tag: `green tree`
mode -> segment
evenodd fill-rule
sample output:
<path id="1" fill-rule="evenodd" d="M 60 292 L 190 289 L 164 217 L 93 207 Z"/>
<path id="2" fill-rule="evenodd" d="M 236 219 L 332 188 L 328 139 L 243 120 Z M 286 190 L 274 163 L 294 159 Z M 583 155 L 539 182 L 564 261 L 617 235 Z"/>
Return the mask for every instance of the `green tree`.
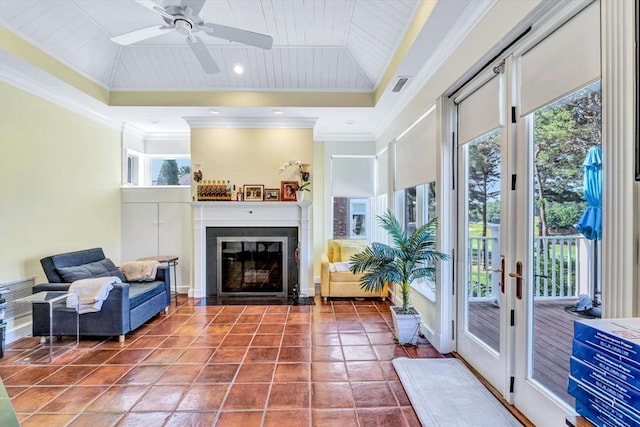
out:
<path id="1" fill-rule="evenodd" d="M 569 202 L 578 203 L 583 201 L 582 179 L 583 175 L 582 163 L 590 146 L 601 144 L 601 123 L 602 119 L 600 83 L 598 82 L 574 93 L 534 114 L 534 175 L 536 207 L 540 222 L 540 235 L 549 235 L 551 228 L 563 228 L 550 225 L 548 214 L 548 204 L 554 202 L 562 203 Z"/>
<path id="2" fill-rule="evenodd" d="M 181 177 L 185 175 L 190 175 L 191 171 L 191 169 L 189 165 L 186 165 L 179 168 L 178 177 Z"/>
<path id="3" fill-rule="evenodd" d="M 489 203 L 495 201 L 499 194 L 500 168 L 500 132 L 496 131 L 477 140 L 471 143 L 468 150 L 469 164 L 468 187 L 469 213 L 470 217 L 474 217 L 481 221 L 482 225 L 482 237 L 487 236 L 488 210 Z"/>
<path id="4" fill-rule="evenodd" d="M 179 185 L 178 176 L 178 172 L 179 172 L 176 160 L 164 160 L 161 166 L 158 177 L 157 182 L 158 185 Z"/>

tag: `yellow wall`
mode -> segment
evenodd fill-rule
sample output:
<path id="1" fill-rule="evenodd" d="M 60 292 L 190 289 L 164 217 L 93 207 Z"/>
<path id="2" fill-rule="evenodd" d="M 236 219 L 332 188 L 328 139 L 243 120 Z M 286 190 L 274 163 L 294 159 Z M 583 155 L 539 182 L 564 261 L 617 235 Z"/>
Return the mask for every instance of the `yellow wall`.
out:
<path id="1" fill-rule="evenodd" d="M 44 275 L 38 259 L 51 254 L 94 247 L 103 247 L 105 254 L 116 262 L 120 262 L 120 183 L 121 175 L 119 131 L 88 119 L 7 84 L 0 83 L 0 283 L 33 275 L 38 276 L 37 282 L 44 281 Z"/>
<path id="2" fill-rule="evenodd" d="M 313 129 L 269 129 L 193 128 L 191 132 L 191 159 L 192 165 L 200 164 L 204 180 L 230 180 L 233 185 L 257 184 L 270 188 L 280 188 L 280 182 L 284 180 L 300 180 L 293 173 L 295 168 L 290 168 L 282 173 L 278 171 L 281 165 L 290 160 L 299 160 L 304 163 L 313 164 Z M 312 164 L 311 169 L 312 193 L 315 169 Z M 191 193 L 195 194 L 195 185 Z"/>

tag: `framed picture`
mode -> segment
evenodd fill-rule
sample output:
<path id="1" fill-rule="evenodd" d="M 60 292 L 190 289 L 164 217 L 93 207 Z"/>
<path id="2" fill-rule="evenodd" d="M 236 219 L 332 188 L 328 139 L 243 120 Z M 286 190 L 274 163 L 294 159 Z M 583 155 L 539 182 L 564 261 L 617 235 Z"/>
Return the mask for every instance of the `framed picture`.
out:
<path id="1" fill-rule="evenodd" d="M 244 201 L 263 201 L 264 189 L 264 185 L 253 185 L 249 184 L 244 186 Z"/>
<path id="2" fill-rule="evenodd" d="M 267 201 L 279 201 L 280 199 L 280 189 L 265 189 L 265 196 L 264 200 Z"/>
<path id="3" fill-rule="evenodd" d="M 281 201 L 297 201 L 296 195 L 296 191 L 298 187 L 298 181 L 281 181 Z"/>

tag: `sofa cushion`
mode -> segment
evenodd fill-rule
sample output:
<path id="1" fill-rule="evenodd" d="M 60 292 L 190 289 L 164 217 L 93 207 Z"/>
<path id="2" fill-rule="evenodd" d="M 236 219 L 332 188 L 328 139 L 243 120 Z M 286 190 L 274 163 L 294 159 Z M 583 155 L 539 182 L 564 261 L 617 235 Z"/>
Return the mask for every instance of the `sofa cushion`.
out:
<path id="1" fill-rule="evenodd" d="M 162 293 L 166 288 L 164 282 L 158 281 L 152 282 L 137 282 L 129 284 L 129 290 L 130 310 L 140 305 L 155 296 Z"/>
<path id="2" fill-rule="evenodd" d="M 113 276 L 117 277 L 124 283 L 125 279 L 121 272 L 109 258 L 106 258 L 99 261 L 73 266 L 55 268 L 65 282 L 70 283 L 80 279 L 103 277 Z"/>
<path id="3" fill-rule="evenodd" d="M 340 261 L 345 262 L 349 262 L 351 259 L 351 257 L 363 251 L 367 246 L 367 242 L 359 242 L 355 241 L 352 243 L 340 243 L 340 255 L 341 253 Z"/>

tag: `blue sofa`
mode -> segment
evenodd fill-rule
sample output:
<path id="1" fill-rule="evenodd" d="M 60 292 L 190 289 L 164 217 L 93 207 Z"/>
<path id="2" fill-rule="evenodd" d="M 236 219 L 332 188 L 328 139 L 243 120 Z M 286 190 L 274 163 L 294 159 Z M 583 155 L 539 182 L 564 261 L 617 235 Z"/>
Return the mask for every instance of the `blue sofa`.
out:
<path id="1" fill-rule="evenodd" d="M 79 315 L 79 332 L 81 336 L 118 336 L 123 343 L 126 334 L 134 330 L 162 311 L 167 312 L 171 301 L 171 287 L 168 267 L 159 265 L 154 282 L 116 283 L 98 312 L 86 313 Z M 40 260 L 42 266 L 49 283 L 35 285 L 32 292 L 67 290 L 73 281 L 85 278 L 112 276 L 122 277 L 120 271 L 104 254 L 100 247 L 50 256 Z M 76 335 L 76 314 L 74 309 L 56 308 L 53 315 L 53 336 Z M 33 336 L 49 336 L 49 313 L 47 304 L 33 304 Z"/>

